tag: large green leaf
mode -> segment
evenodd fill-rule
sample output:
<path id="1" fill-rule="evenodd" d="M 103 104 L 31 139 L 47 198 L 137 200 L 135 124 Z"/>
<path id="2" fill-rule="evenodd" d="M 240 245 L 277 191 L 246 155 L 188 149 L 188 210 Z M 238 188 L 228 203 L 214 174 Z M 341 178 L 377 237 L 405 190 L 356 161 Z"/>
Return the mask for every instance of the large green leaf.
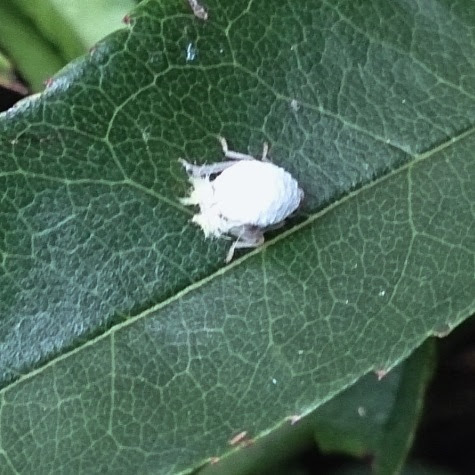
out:
<path id="1" fill-rule="evenodd" d="M 5 57 L 0 51 L 0 87 L 14 92 L 20 94 L 24 96 L 29 93 L 26 87 L 22 85 L 15 75 L 13 66 L 7 57 Z M 1 103 L 1 107 L 6 107 Z"/>
<path id="2" fill-rule="evenodd" d="M 0 3 L 0 45 L 3 50 L 7 51 L 10 58 L 14 59 L 14 64 L 16 69 L 21 72 L 24 77 L 35 91 L 43 89 L 43 82 L 49 77 L 60 69 L 66 62 L 58 50 L 41 35 L 30 21 L 22 15 L 12 3 L 4 1 Z"/>
<path id="3" fill-rule="evenodd" d="M 39 2 L 32 2 L 28 0 L 10 0 L 18 11 L 23 13 L 42 33 L 44 37 L 59 49 L 65 57 L 70 60 L 75 58 L 89 48 L 97 41 L 121 26 L 121 20 L 128 10 L 134 6 L 134 0 L 116 0 L 112 2 L 108 0 L 43 0 Z"/>
<path id="4" fill-rule="evenodd" d="M 475 8 L 471 2 L 323 2 L 315 0 L 254 2 L 208 1 L 209 21 L 202 22 L 191 14 L 186 1 L 148 1 L 135 12 L 130 29 L 112 35 L 85 58 L 63 70 L 45 93 L 22 103 L 0 119 L 0 191 L 0 318 L 0 465 L 4 473 L 97 473 L 108 467 L 112 473 L 166 473 L 198 466 L 208 457 L 224 453 L 230 436 L 241 429 L 256 437 L 279 425 L 287 415 L 308 413 L 372 369 L 391 369 L 431 334 L 448 331 L 474 311 L 475 96 L 473 59 Z M 296 223 L 262 247 L 225 267 L 223 261 L 229 242 L 205 240 L 177 199 L 186 193 L 186 178 L 176 159 L 180 156 L 214 162 L 222 157 L 216 135 L 225 135 L 234 149 L 258 153 L 264 140 L 270 141 L 272 159 L 296 175 L 306 193 L 306 203 Z"/>
<path id="5" fill-rule="evenodd" d="M 39 1 L 21 0 L 0 1 L 0 45 L 9 52 L 17 67 L 34 91 L 43 90 L 45 81 L 69 61 L 84 53 L 99 39 L 122 26 L 120 20 L 133 5 L 133 0 L 58 0 L 43 0 Z"/>

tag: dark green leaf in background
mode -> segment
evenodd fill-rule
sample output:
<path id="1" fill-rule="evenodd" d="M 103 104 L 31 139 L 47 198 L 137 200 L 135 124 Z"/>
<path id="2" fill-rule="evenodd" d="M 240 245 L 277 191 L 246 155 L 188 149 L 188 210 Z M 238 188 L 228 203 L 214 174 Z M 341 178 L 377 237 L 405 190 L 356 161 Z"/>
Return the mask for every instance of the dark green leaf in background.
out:
<path id="1" fill-rule="evenodd" d="M 23 102 L 0 119 L 0 379 L 0 466 L 3 473 L 132 473 L 167 473 L 199 466 L 206 458 L 224 454 L 230 435 L 245 429 L 254 438 L 275 428 L 291 414 L 307 414 L 373 369 L 390 370 L 432 334 L 448 331 L 474 312 L 475 94 L 474 40 L 475 8 L 471 2 L 322 2 L 318 1 L 208 2 L 209 20 L 203 23 L 191 14 L 186 1 L 146 1 L 134 14 L 131 29 L 115 33 L 56 77 L 46 93 Z M 306 202 L 293 227 L 226 268 L 222 262 L 229 242 L 205 240 L 177 199 L 188 187 L 178 156 L 204 162 L 222 159 L 216 135 L 224 135 L 234 149 L 258 154 L 265 139 L 271 144 L 271 159 L 295 174 L 306 193 Z"/>
<path id="2" fill-rule="evenodd" d="M 423 397 L 434 367 L 434 341 L 429 341 L 413 353 L 410 358 L 400 365 L 379 381 L 374 374 L 367 375 L 351 387 L 315 411 L 311 418 L 315 428 L 316 438 L 322 450 L 329 452 L 333 451 L 344 452 L 360 457 L 371 456 L 373 469 L 378 473 L 383 474 L 399 473 L 411 444 L 423 404 Z"/>
<path id="3" fill-rule="evenodd" d="M 423 404 L 423 397 L 434 367 L 435 343 L 432 338 L 419 348 L 406 360 L 381 379 L 373 373 L 364 376 L 356 383 L 317 409 L 306 417 L 291 424 L 286 424 L 277 430 L 216 463 L 206 465 L 198 474 L 203 475 L 224 475 L 285 474 L 292 473 L 288 461 L 315 440 L 323 453 L 346 453 L 358 457 L 361 466 L 367 468 L 363 473 L 395 474 L 400 472 L 409 448 L 411 444 Z M 327 468 L 319 468 L 320 473 L 334 473 Z"/>

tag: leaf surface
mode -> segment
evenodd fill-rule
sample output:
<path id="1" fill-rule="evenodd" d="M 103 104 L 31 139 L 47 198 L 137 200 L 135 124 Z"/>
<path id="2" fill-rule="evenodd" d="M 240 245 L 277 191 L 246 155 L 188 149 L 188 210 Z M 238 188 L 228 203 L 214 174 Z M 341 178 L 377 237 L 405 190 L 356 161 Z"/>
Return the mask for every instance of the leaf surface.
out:
<path id="1" fill-rule="evenodd" d="M 405 358 L 430 335 L 448 331 L 474 312 L 475 199 L 474 66 L 472 58 L 475 18 L 472 2 L 459 2 L 450 8 L 446 2 L 329 2 L 207 2 L 210 18 L 204 23 L 191 14 L 186 1 L 146 2 L 134 12 L 130 29 L 115 33 L 57 76 L 45 93 L 23 102 L 0 118 L 0 137 L 0 293 L 0 465 L 6 473 L 99 473 L 107 467 L 114 473 L 167 473 L 197 467 L 207 458 L 225 453 L 230 435 L 243 430 L 256 437 L 279 425 L 287 415 L 308 413 L 371 370 L 388 370 Z M 177 157 L 209 162 L 222 160 L 217 135 L 225 135 L 233 149 L 258 154 L 264 141 L 270 142 L 272 160 L 295 174 L 306 194 L 306 204 L 287 230 L 227 267 L 223 262 L 229 242 L 204 239 L 178 200 L 188 187 Z"/>

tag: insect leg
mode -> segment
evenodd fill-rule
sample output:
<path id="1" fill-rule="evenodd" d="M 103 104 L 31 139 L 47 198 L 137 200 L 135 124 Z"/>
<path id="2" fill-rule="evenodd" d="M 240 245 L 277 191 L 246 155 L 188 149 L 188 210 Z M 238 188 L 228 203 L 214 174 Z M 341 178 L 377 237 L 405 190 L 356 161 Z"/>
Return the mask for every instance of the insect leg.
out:
<path id="1" fill-rule="evenodd" d="M 219 137 L 219 140 L 221 144 L 223 152 L 226 158 L 228 158 L 232 160 L 256 160 L 255 157 L 251 156 L 251 155 L 233 151 L 229 150 L 226 139 L 223 137 Z"/>
<path id="2" fill-rule="evenodd" d="M 256 160 L 256 158 L 250 154 L 246 154 L 229 150 L 227 142 L 224 137 L 218 137 L 221 144 L 223 152 L 226 158 L 233 160 Z M 263 150 L 261 158 L 262 161 L 266 162 L 271 161 L 267 157 L 269 147 L 267 142 L 264 142 L 263 146 Z"/>
<path id="3" fill-rule="evenodd" d="M 193 177 L 203 177 L 212 175 L 220 173 L 236 163 L 232 161 L 221 162 L 207 165 L 198 165 L 192 164 L 183 159 L 179 159 L 180 163 L 182 164 L 185 169 L 187 173 Z"/>
<path id="4" fill-rule="evenodd" d="M 243 227 L 240 231 L 236 229 L 231 230 L 230 233 L 236 235 L 237 237 L 236 241 L 234 241 L 229 250 L 226 257 L 225 262 L 228 263 L 233 259 L 234 253 L 236 249 L 247 248 L 255 248 L 261 246 L 264 242 L 264 236 L 262 230 L 259 228 L 252 227 L 252 228 L 247 227 Z"/>

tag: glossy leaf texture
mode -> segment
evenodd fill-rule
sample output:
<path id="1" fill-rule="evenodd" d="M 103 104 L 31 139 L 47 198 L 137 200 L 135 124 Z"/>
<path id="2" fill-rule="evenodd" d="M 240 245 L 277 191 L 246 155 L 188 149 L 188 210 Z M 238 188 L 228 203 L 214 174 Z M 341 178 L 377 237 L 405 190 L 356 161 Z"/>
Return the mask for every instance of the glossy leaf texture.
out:
<path id="1" fill-rule="evenodd" d="M 390 370 L 432 334 L 444 334 L 475 311 L 475 183 L 475 67 L 473 59 L 475 8 L 469 1 L 324 2 L 320 1 L 206 2 L 210 18 L 205 22 L 193 16 L 186 1 L 145 1 L 131 16 L 130 28 L 107 37 L 88 55 L 59 73 L 45 93 L 23 102 L 0 119 L 0 379 L 0 466 L 3 473 L 102 473 L 169 473 L 196 468 L 209 458 L 227 453 L 229 437 L 245 429 L 252 438 L 269 432 L 292 414 L 307 414 L 372 370 Z M 307 195 L 304 207 L 284 231 L 269 239 L 266 245 L 224 266 L 228 241 L 205 240 L 177 199 L 189 188 L 177 157 L 205 163 L 222 159 L 217 135 L 225 136 L 233 149 L 258 154 L 265 140 L 271 144 L 271 159 L 295 175 Z"/>

